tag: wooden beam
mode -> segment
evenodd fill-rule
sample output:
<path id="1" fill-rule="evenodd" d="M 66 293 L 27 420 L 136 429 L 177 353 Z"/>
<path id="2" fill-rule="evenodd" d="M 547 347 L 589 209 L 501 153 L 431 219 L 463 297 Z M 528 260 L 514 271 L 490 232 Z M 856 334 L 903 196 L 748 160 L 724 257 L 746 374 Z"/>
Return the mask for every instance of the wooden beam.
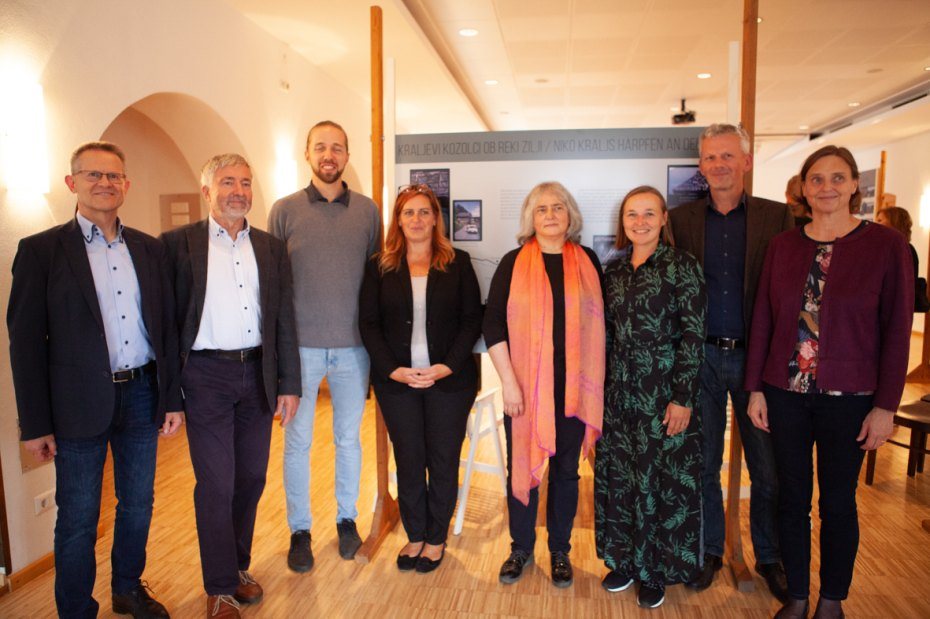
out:
<path id="1" fill-rule="evenodd" d="M 725 521 L 725 556 L 739 591 L 752 592 L 755 587 L 752 574 L 745 562 L 743 555 L 740 527 L 740 488 L 742 449 L 738 424 L 735 418 L 731 417 L 730 424 L 730 442 Z M 756 77 L 758 16 L 758 0 L 744 0 L 742 55 L 741 82 L 741 111 L 740 115 L 742 127 L 750 134 L 750 152 L 754 154 Z M 748 195 L 752 193 L 753 172 L 750 168 L 745 177 L 745 190 Z"/>
<path id="2" fill-rule="evenodd" d="M 371 105 L 372 127 L 371 136 L 372 158 L 372 197 L 379 208 L 379 213 L 383 211 L 384 157 L 383 74 L 383 40 L 382 9 L 378 6 L 370 6 L 371 30 Z M 357 562 L 367 564 L 387 535 L 396 525 L 399 520 L 399 511 L 396 501 L 390 494 L 388 484 L 388 473 L 389 451 L 386 429 L 380 408 L 377 404 L 375 414 L 377 491 L 375 511 L 372 522 L 371 532 L 357 552 L 355 558 Z"/>

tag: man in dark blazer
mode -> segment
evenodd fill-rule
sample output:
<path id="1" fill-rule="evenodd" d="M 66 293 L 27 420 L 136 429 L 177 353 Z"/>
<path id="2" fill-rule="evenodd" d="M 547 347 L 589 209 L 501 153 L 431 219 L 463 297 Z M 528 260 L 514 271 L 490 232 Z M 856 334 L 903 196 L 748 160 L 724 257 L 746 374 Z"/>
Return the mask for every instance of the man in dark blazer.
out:
<path id="1" fill-rule="evenodd" d="M 55 460 L 57 516 L 54 543 L 56 571 L 55 590 L 57 610 L 61 617 L 95 617 L 100 606 L 92 596 L 96 571 L 95 547 L 104 465 L 108 444 L 112 450 L 117 506 L 114 528 L 111 583 L 113 612 L 141 617 L 168 617 L 165 608 L 151 597 L 141 582 L 152 510 L 158 434 L 173 435 L 183 422 L 174 309 L 163 247 L 156 239 L 121 224 L 117 214 L 129 188 L 123 152 L 112 143 L 90 142 L 75 149 L 65 182 L 78 201 L 74 220 L 21 240 L 13 266 L 13 280 L 7 315 L 12 370 L 22 440 L 27 451 L 40 461 Z"/>
<path id="2" fill-rule="evenodd" d="M 755 428 L 747 416 L 748 393 L 743 390 L 745 350 L 759 278 L 768 244 L 772 237 L 794 226 L 791 210 L 784 204 L 746 195 L 744 188 L 744 175 L 752 166 L 749 135 L 740 127 L 724 124 L 713 124 L 704 131 L 700 140 L 700 169 L 710 188 L 708 198 L 681 205 L 670 212 L 670 220 L 675 244 L 694 255 L 701 263 L 706 279 L 708 296 L 707 339 L 701 373 L 701 395 L 697 408 L 702 420 L 704 469 L 702 474 L 705 553 L 702 570 L 689 585 L 698 591 L 709 587 L 722 564 L 725 533 L 725 523 L 720 479 L 727 417 L 727 395 L 731 398 L 751 479 L 750 522 L 757 572 L 764 577 L 772 593 L 783 602 L 788 597 L 776 532 L 777 485 L 774 457 L 769 435 Z"/>
<path id="3" fill-rule="evenodd" d="M 273 415 L 279 414 L 284 427 L 297 411 L 301 386 L 289 259 L 284 242 L 249 226 L 246 217 L 252 202 L 252 168 L 239 154 L 222 154 L 209 159 L 201 172 L 202 194 L 211 211 L 208 219 L 161 235 L 169 256 L 176 295 L 181 357 L 183 361 L 181 381 L 184 392 L 190 454 L 196 478 L 194 500 L 208 617 L 239 617 L 239 603 L 259 603 L 264 591 L 248 572 L 257 506 L 265 484 Z"/>

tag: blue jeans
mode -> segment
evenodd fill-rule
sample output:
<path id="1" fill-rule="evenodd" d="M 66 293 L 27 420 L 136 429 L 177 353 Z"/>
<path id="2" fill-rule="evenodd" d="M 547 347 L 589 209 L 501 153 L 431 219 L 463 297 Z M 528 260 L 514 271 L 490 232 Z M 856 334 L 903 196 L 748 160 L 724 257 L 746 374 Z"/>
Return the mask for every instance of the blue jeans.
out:
<path id="1" fill-rule="evenodd" d="M 56 473 L 56 501 L 58 508 L 54 540 L 56 570 L 55 591 L 57 610 L 61 617 L 96 617 L 99 606 L 92 596 L 96 573 L 95 544 L 100 505 L 104 464 L 109 443 L 113 454 L 114 483 L 117 502 L 111 558 L 112 573 L 111 588 L 113 594 L 126 594 L 138 585 L 145 566 L 147 538 L 152 514 L 158 426 L 152 421 L 157 403 L 155 376 L 145 376 L 132 381 L 115 385 L 116 399 L 111 425 L 105 432 L 95 437 L 79 439 L 57 438 Z"/>
<path id="2" fill-rule="evenodd" d="M 781 560 L 776 529 L 777 493 L 777 477 L 771 436 L 753 426 L 747 414 L 749 392 L 743 391 L 745 354 L 743 349 L 727 350 L 705 343 L 705 358 L 700 371 L 701 387 L 699 413 L 702 417 L 703 449 L 704 467 L 702 475 L 704 530 L 704 551 L 722 558 L 725 538 L 725 521 L 720 478 L 724 446 L 724 436 L 727 419 L 727 394 L 731 397 L 751 482 L 750 507 L 750 530 L 756 562 L 762 564 L 776 563 Z"/>
<path id="3" fill-rule="evenodd" d="M 367 395 L 370 362 L 365 347 L 358 346 L 341 348 L 300 348 L 302 380 L 302 398 L 296 415 L 286 427 L 284 455 L 284 481 L 288 524 L 291 531 L 310 530 L 312 525 L 309 490 L 310 482 L 310 463 L 309 454 L 312 443 L 316 402 L 321 381 L 326 376 L 332 401 L 335 454 L 335 496 L 337 504 L 337 521 L 357 518 L 356 503 L 358 499 L 362 457 L 360 438 L 360 425 Z"/>

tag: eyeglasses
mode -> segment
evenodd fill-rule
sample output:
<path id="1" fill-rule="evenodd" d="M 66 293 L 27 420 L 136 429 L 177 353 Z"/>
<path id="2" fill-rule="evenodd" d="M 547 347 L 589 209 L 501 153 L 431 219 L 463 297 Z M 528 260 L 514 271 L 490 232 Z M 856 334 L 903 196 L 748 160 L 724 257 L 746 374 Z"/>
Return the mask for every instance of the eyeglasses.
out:
<path id="1" fill-rule="evenodd" d="M 421 193 L 422 194 L 432 195 L 433 191 L 428 184 L 407 184 L 409 185 L 404 185 L 399 188 L 398 195 L 409 192 Z"/>
<path id="2" fill-rule="evenodd" d="M 126 178 L 126 175 L 122 173 L 111 172 L 89 171 L 81 170 L 83 171 L 74 172 L 73 175 L 83 174 L 86 179 L 94 183 L 100 182 L 105 176 L 111 184 L 118 185 L 122 184 Z"/>

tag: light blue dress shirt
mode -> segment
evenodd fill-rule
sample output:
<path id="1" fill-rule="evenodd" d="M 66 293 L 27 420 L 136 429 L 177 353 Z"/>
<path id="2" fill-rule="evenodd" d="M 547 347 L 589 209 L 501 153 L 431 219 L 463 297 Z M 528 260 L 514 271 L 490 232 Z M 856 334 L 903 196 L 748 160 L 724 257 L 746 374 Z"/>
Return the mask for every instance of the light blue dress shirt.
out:
<path id="1" fill-rule="evenodd" d="M 76 217 L 81 229 L 93 277 L 99 307 L 104 326 L 111 371 L 115 372 L 140 367 L 154 359 L 154 353 L 142 315 L 140 287 L 129 250 L 123 239 L 123 225 L 117 220 L 117 238 L 108 243 L 103 234 L 97 226 L 78 213 Z"/>

